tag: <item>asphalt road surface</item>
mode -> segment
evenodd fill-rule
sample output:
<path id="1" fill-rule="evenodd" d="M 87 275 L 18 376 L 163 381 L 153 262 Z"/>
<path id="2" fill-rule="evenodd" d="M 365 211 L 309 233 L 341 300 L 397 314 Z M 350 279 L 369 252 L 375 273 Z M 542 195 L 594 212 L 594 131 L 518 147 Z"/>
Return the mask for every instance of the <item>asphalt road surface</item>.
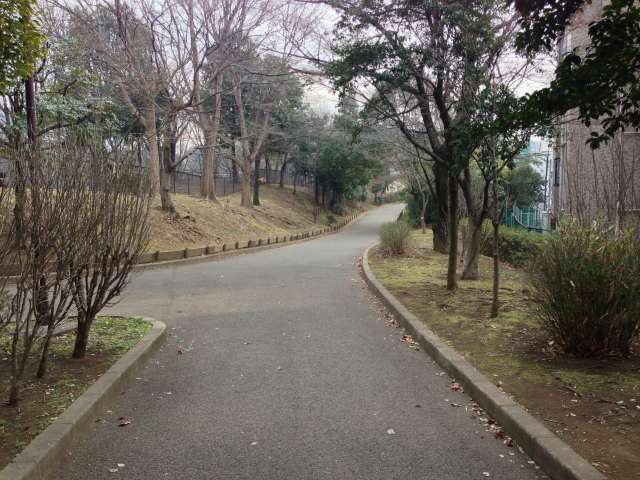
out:
<path id="1" fill-rule="evenodd" d="M 107 408 L 91 434 L 75 440 L 75 446 L 51 478 L 81 480 L 107 479 L 254 480 L 288 479 L 437 480 L 499 479 L 506 480 L 546 478 L 523 454 L 494 438 L 465 408 L 471 399 L 450 389 L 450 381 L 423 351 L 415 352 L 400 340 L 401 330 L 386 326 L 375 300 L 366 289 L 357 269 L 357 257 L 376 239 L 379 225 L 396 217 L 400 207 L 390 206 L 377 209 L 340 233 L 297 244 L 204 263 L 166 267 L 137 273 L 114 313 L 152 316 L 167 323 L 170 337 L 127 390 Z M 133 422 L 124 428 L 117 425 L 119 416 L 129 417 Z"/>

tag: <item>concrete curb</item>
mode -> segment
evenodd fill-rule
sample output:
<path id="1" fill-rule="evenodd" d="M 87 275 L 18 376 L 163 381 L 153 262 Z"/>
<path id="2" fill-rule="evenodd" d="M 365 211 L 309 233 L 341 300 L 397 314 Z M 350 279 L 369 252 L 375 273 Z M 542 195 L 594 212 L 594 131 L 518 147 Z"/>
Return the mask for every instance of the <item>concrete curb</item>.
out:
<path id="1" fill-rule="evenodd" d="M 364 277 L 370 288 L 396 317 L 399 323 L 444 370 L 461 385 L 468 394 L 502 426 L 505 430 L 544 471 L 555 480 L 606 480 L 606 477 L 580 456 L 568 445 L 532 416 L 520 405 L 498 388 L 458 353 L 441 339 L 396 299 L 373 275 L 368 262 L 369 251 L 376 245 L 368 247 L 363 255 L 362 262 Z"/>
<path id="2" fill-rule="evenodd" d="M 320 226 L 316 229 L 310 231 L 274 237 L 268 237 L 245 241 L 237 241 L 219 246 L 209 246 L 194 248 L 186 248 L 177 250 L 148 252 L 141 255 L 133 270 L 137 271 L 179 264 L 193 264 L 240 254 L 275 248 L 289 244 L 305 241 L 322 236 L 338 232 L 363 215 L 367 214 L 371 210 L 367 210 L 348 216 L 331 226 Z M 5 278 L 9 281 L 15 281 L 19 266 L 10 264 L 8 265 L 0 265 L 0 279 Z"/>
<path id="3" fill-rule="evenodd" d="M 127 383 L 132 379 L 152 353 L 157 349 L 166 337 L 166 325 L 158 320 L 142 317 L 152 324 L 152 329 L 130 351 L 125 354 L 90 387 L 72 403 L 70 407 L 39 435 L 8 465 L 0 473 L 0 480 L 46 480 L 50 471 L 57 465 L 74 437 L 84 434 L 92 428 L 98 413 L 103 411 L 106 404 L 121 394 Z"/>
<path id="4" fill-rule="evenodd" d="M 205 247 L 193 249 L 184 249 L 166 252 L 154 252 L 143 254 L 148 257 L 161 258 L 173 257 L 169 260 L 152 260 L 139 263 L 134 266 L 134 271 L 141 271 L 175 265 L 187 265 L 223 259 L 228 257 L 277 248 L 302 242 L 339 232 L 370 211 L 368 210 L 351 215 L 331 226 L 325 226 L 311 231 L 288 235 L 240 242 L 233 242 L 222 245 L 226 248 L 218 247 Z"/>

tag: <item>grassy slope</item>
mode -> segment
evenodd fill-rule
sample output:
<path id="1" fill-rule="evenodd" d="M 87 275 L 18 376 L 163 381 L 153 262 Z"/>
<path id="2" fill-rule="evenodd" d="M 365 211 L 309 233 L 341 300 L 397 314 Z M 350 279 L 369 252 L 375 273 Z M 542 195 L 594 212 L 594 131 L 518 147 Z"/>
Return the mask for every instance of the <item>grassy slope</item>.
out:
<path id="1" fill-rule="evenodd" d="M 612 359 L 605 361 L 583 361 L 559 358 L 554 354 L 531 312 L 524 273 L 506 265 L 502 267 L 501 311 L 498 319 L 490 319 L 492 260 L 486 257 L 480 259 L 481 278 L 476 281 L 459 281 L 459 290 L 453 293 L 446 290 L 446 257 L 431 250 L 431 234 L 423 235 L 415 231 L 408 253 L 400 257 L 388 257 L 374 251 L 371 261 L 373 272 L 407 307 L 490 378 L 512 394 L 557 433 L 614 479 L 640 478 L 640 359 Z"/>
<path id="2" fill-rule="evenodd" d="M 298 192 L 295 196 L 290 189 L 281 189 L 270 186 L 261 186 L 261 206 L 248 209 L 240 207 L 240 193 L 222 197 L 219 204 L 204 199 L 178 194 L 173 197 L 179 216 L 173 217 L 162 212 L 157 204 L 151 213 L 152 239 L 148 250 L 171 250 L 188 247 L 199 247 L 209 245 L 219 245 L 226 242 L 263 238 L 269 236 L 283 235 L 312 229 L 314 225 L 312 196 L 306 192 Z M 318 220 L 319 224 L 326 223 L 328 214 L 324 211 Z"/>

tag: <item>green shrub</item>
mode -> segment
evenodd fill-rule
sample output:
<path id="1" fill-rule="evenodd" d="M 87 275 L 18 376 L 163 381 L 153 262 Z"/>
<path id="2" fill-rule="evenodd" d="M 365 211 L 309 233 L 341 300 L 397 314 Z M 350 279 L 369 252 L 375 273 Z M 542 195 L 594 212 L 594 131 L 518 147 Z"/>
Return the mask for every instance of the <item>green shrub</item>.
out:
<path id="1" fill-rule="evenodd" d="M 380 227 L 380 240 L 383 249 L 390 253 L 397 255 L 403 254 L 405 252 L 411 230 L 410 225 L 404 221 L 396 221 L 398 222 L 386 223 Z"/>
<path id="2" fill-rule="evenodd" d="M 563 226 L 559 234 L 546 236 L 535 262 L 530 263 L 530 281 L 535 308 L 544 328 L 565 353 L 581 357 L 602 357 L 614 354 L 628 355 L 640 329 L 640 244 L 631 232 L 615 236 L 611 230 L 596 225 L 586 228 L 572 224 Z"/>
<path id="3" fill-rule="evenodd" d="M 499 252 L 500 260 L 504 261 L 516 267 L 524 267 L 530 259 L 535 257 L 539 251 L 545 236 L 539 233 L 529 232 L 525 230 L 503 226 L 501 224 L 499 232 Z M 483 226 L 483 238 L 481 242 L 481 252 L 487 256 L 493 256 L 493 242 L 492 244 L 493 232 L 491 222 L 487 221 Z"/>
<path id="4" fill-rule="evenodd" d="M 421 211 L 421 200 L 417 193 L 414 195 L 409 191 L 405 189 L 398 197 L 400 201 L 404 201 L 407 205 L 406 210 L 411 223 L 414 228 L 419 228 L 421 225 L 420 221 Z M 426 214 L 425 223 L 430 224 L 434 222 L 435 218 L 435 209 L 427 207 Z M 428 200 L 428 205 L 435 205 L 434 201 Z"/>
<path id="5" fill-rule="evenodd" d="M 332 213 L 328 213 L 326 216 L 326 223 L 329 225 L 334 225 L 337 221 L 335 215 Z"/>

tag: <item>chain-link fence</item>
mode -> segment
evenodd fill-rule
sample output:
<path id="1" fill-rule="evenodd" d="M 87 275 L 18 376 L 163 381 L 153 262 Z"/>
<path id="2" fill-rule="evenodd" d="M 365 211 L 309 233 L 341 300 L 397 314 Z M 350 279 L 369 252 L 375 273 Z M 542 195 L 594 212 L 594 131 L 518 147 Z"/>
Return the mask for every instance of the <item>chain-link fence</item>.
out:
<path id="1" fill-rule="evenodd" d="M 282 179 L 282 184 L 286 186 L 302 188 L 309 187 L 313 184 L 313 177 L 310 175 L 295 175 L 287 171 L 281 176 L 280 170 L 272 169 L 259 169 L 259 173 L 258 177 L 261 184 L 275 185 L 279 185 Z M 171 177 L 171 184 L 173 193 L 178 193 L 199 196 L 200 192 L 202 178 L 201 174 L 181 171 L 175 171 Z M 225 196 L 237 192 L 241 190 L 241 177 L 230 174 L 218 174 L 214 176 L 215 184 L 215 191 L 217 196 Z"/>

